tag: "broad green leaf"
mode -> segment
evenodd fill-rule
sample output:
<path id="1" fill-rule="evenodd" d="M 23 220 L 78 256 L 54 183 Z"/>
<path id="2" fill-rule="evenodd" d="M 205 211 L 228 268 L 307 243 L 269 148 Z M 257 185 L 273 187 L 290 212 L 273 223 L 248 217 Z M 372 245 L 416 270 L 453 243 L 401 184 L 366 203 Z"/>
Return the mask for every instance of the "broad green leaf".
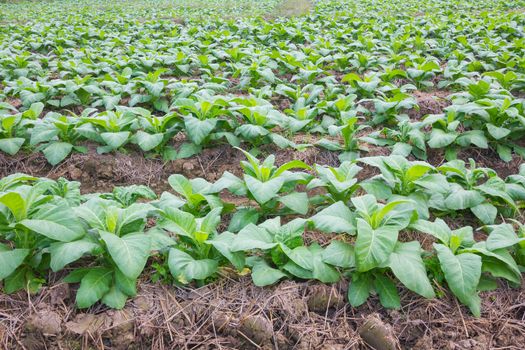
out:
<path id="1" fill-rule="evenodd" d="M 171 273 L 175 278 L 175 279 L 181 283 L 186 284 L 194 280 L 204 280 L 216 273 L 218 266 L 217 261 L 210 259 L 202 259 L 198 260 L 186 253 L 180 250 L 173 248 L 171 248 L 169 253 L 168 264 Z"/>
<path id="2" fill-rule="evenodd" d="M 373 285 L 371 280 L 368 274 L 364 274 L 354 273 L 350 282 L 348 290 L 348 298 L 349 302 L 353 307 L 357 307 L 365 303 L 369 296 Z"/>
<path id="3" fill-rule="evenodd" d="M 84 235 L 84 231 L 74 231 L 69 228 L 65 225 L 51 221 L 47 220 L 35 220 L 27 219 L 21 221 L 20 225 L 30 230 L 47 237 L 52 239 L 56 241 L 65 242 L 70 242 L 80 238 Z"/>
<path id="4" fill-rule="evenodd" d="M 311 220 L 314 224 L 316 228 L 324 232 L 345 233 L 354 234 L 356 229 L 356 228 L 353 222 L 355 216 L 343 202 L 337 202 L 322 210 L 311 218 Z"/>
<path id="5" fill-rule="evenodd" d="M 433 129 L 430 135 L 429 139 L 428 144 L 430 148 L 443 148 L 451 144 L 456 140 L 457 134 L 455 133 L 446 133 L 445 131 L 438 129 Z"/>
<path id="6" fill-rule="evenodd" d="M 401 306 L 399 296 L 395 285 L 391 279 L 383 275 L 376 274 L 373 283 L 375 289 L 378 294 L 380 301 L 381 305 L 386 308 L 399 309 Z"/>
<path id="7" fill-rule="evenodd" d="M 422 252 L 418 241 L 411 241 L 413 242 L 404 243 L 398 242 L 390 256 L 388 265 L 394 274 L 406 287 L 414 292 L 427 298 L 434 298 L 435 294 L 427 275 L 425 266 L 421 256 Z"/>
<path id="8" fill-rule="evenodd" d="M 262 287 L 274 284 L 281 279 L 287 277 L 286 274 L 277 269 L 272 268 L 265 262 L 261 260 L 253 266 L 251 275 L 254 283 L 257 287 Z"/>
<path id="9" fill-rule="evenodd" d="M 336 240 L 334 240 L 324 249 L 322 256 L 323 261 L 331 265 L 340 267 L 345 268 L 350 268 L 355 267 L 355 255 L 354 246 L 348 243 Z"/>
<path id="10" fill-rule="evenodd" d="M 86 240 L 76 240 L 78 241 L 66 242 L 54 243 L 50 245 L 49 250 L 51 256 L 51 260 L 50 265 L 51 269 L 56 272 L 62 269 L 67 265 L 72 262 L 76 261 L 84 255 L 91 252 L 99 246 L 97 244 Z"/>
<path id="11" fill-rule="evenodd" d="M 109 253 L 120 271 L 126 276 L 130 278 L 137 278 L 144 268 L 150 253 L 150 238 L 146 235 L 141 233 L 133 234 L 128 234 L 121 238 L 114 234 L 101 231 L 100 236 L 106 244 Z"/>
<path id="12" fill-rule="evenodd" d="M 103 268 L 96 268 L 90 270 L 82 279 L 76 295 L 76 302 L 79 308 L 87 308 L 91 306 L 101 299 L 104 295 L 110 291 L 113 273 L 112 270 Z"/>
<path id="13" fill-rule="evenodd" d="M 249 224 L 256 224 L 259 218 L 259 214 L 256 208 L 249 207 L 241 208 L 236 211 L 232 216 L 227 230 L 235 233 L 238 232 L 242 229 Z"/>
<path id="14" fill-rule="evenodd" d="M 48 162 L 52 165 L 56 165 L 66 158 L 71 152 L 73 148 L 72 144 L 65 142 L 53 142 L 42 150 L 42 151 Z"/>
<path id="15" fill-rule="evenodd" d="M 194 143 L 198 145 L 202 144 L 205 139 L 215 128 L 218 120 L 215 118 L 200 120 L 194 117 L 190 116 L 184 116 L 185 129 L 189 136 L 190 140 Z"/>
<path id="16" fill-rule="evenodd" d="M 499 140 L 508 136 L 511 132 L 512 131 L 506 128 L 498 127 L 492 124 L 488 123 L 487 125 L 486 123 L 487 130 L 491 136 L 495 138 L 497 140 Z"/>
<path id="17" fill-rule="evenodd" d="M 0 281 L 9 276 L 21 265 L 29 253 L 29 249 L 15 249 L 13 250 L 0 251 Z"/>
<path id="18" fill-rule="evenodd" d="M 23 138 L 8 138 L 6 139 L 0 139 L 0 150 L 12 156 L 16 154 L 20 149 L 26 140 Z"/>
<path id="19" fill-rule="evenodd" d="M 441 244 L 434 244 L 434 249 L 436 250 L 439 261 L 449 287 L 456 297 L 464 304 L 468 306 L 471 311 L 476 317 L 480 317 L 480 300 L 476 289 L 480 280 L 482 265 L 481 257 L 475 254 L 469 253 L 454 255 L 449 248 Z"/>
<path id="20" fill-rule="evenodd" d="M 128 296 L 132 297 L 136 295 L 137 294 L 136 283 L 136 279 L 129 278 L 124 275 L 121 271 L 117 269 L 115 272 L 115 286 L 122 292 Z"/>
<path id="21" fill-rule="evenodd" d="M 115 284 L 113 285 L 112 285 L 110 289 L 102 298 L 102 302 L 109 307 L 115 309 L 119 310 L 124 308 L 127 298 L 128 298 L 126 294 L 124 294 Z"/>
<path id="22" fill-rule="evenodd" d="M 244 175 L 246 186 L 256 201 L 260 204 L 264 204 L 272 199 L 277 196 L 284 183 L 284 177 L 279 177 L 268 180 L 270 181 L 263 182 L 249 175 Z"/>
<path id="23" fill-rule="evenodd" d="M 272 236 L 268 232 L 266 229 L 256 226 L 252 224 L 249 224 L 240 231 L 235 238 L 232 244 L 231 250 L 234 252 L 250 250 L 255 249 L 260 249 L 265 250 L 273 248 L 277 245 L 274 241 Z"/>
<path id="24" fill-rule="evenodd" d="M 124 145 L 128 140 L 130 137 L 130 132 L 126 131 L 123 131 L 119 132 L 105 132 L 100 134 L 100 136 L 107 145 L 112 149 L 117 149 Z"/>
<path id="25" fill-rule="evenodd" d="M 238 252 L 234 252 L 230 249 L 232 249 L 233 243 L 236 237 L 233 233 L 227 231 L 222 233 L 207 241 L 210 244 L 221 253 L 224 257 L 228 259 L 237 270 L 242 270 L 245 264 L 244 252 L 240 251 Z"/>
<path id="26" fill-rule="evenodd" d="M 279 198 L 279 201 L 294 212 L 303 215 L 307 214 L 309 206 L 309 202 L 307 194 L 304 192 L 294 192 L 290 194 Z"/>
<path id="27" fill-rule="evenodd" d="M 515 232 L 513 226 L 510 224 L 501 224 L 494 227 L 487 238 L 486 243 L 487 249 L 492 250 L 507 248 L 515 245 L 520 242 L 525 240 L 524 238 L 519 238 Z"/>
<path id="28" fill-rule="evenodd" d="M 359 218 L 357 221 L 357 237 L 355 245 L 356 261 L 358 271 L 362 272 L 370 270 L 378 266 L 387 260 L 394 249 L 398 236 L 398 230 L 386 227 L 381 227 L 374 229 L 365 221 Z"/>
<path id="29" fill-rule="evenodd" d="M 483 196 L 478 192 L 473 190 L 458 190 L 451 193 L 445 200 L 445 204 L 448 209 L 455 210 L 459 210 L 471 208 L 476 206 L 480 204 L 485 200 Z"/>
<path id="30" fill-rule="evenodd" d="M 153 149 L 159 145 L 163 141 L 164 135 L 163 133 L 150 134 L 145 132 L 141 130 L 138 130 L 135 136 L 136 140 L 136 144 L 145 152 L 149 151 Z"/>

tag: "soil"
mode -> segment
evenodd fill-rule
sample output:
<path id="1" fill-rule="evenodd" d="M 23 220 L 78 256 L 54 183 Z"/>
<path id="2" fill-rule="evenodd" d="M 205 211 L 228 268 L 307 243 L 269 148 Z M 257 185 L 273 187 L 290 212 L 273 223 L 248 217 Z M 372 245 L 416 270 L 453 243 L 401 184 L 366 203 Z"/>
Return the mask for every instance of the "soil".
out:
<path id="1" fill-rule="evenodd" d="M 73 292 L 64 284 L 44 288 L 38 295 L 28 297 L 24 292 L 9 296 L 0 294 L 0 346 L 5 349 L 240 349 L 404 349 L 521 349 L 525 341 L 525 286 L 515 290 L 503 285 L 497 292 L 481 292 L 483 313 L 481 318 L 474 318 L 449 295 L 433 300 L 426 300 L 401 289 L 402 308 L 396 311 L 384 310 L 374 296 L 362 307 L 352 308 L 346 302 L 347 283 L 343 282 L 330 286 L 309 282 L 285 281 L 273 287 L 258 288 L 247 278 L 232 275 L 204 287 L 194 289 L 178 288 L 143 281 L 139 282 L 139 295 L 128 302 L 122 311 L 111 310 L 98 306 L 88 310 L 79 310 L 74 307 Z"/>
<path id="2" fill-rule="evenodd" d="M 134 184 L 143 184 L 149 186 L 158 193 L 171 189 L 166 179 L 173 174 L 182 174 L 190 179 L 200 177 L 212 182 L 218 180 L 224 172 L 228 171 L 238 176 L 242 173 L 240 162 L 246 158 L 242 153 L 228 145 L 220 145 L 205 149 L 198 155 L 188 158 L 165 162 L 160 159 L 147 159 L 141 152 L 129 150 L 127 154 L 120 152 L 105 154 L 97 154 L 95 145 L 89 145 L 87 154 L 73 154 L 63 162 L 54 167 L 48 164 L 42 153 L 20 154 L 13 156 L 0 155 L 0 177 L 19 172 L 41 177 L 56 179 L 60 177 L 81 182 L 83 193 L 106 192 L 110 191 L 116 186 L 124 186 Z M 274 153 L 278 165 L 297 158 L 311 165 L 316 163 L 337 166 L 339 162 L 335 153 L 314 147 L 310 147 L 302 151 L 297 151 L 290 149 L 281 149 L 271 145 L 261 147 L 262 157 Z M 295 136 L 298 141 L 300 136 Z M 307 139 L 306 135 L 301 138 Z"/>
<path id="3" fill-rule="evenodd" d="M 413 95 L 417 102 L 419 109 L 411 109 L 408 113 L 412 120 L 420 120 L 424 116 L 430 114 L 436 114 L 443 113 L 444 108 L 450 105 L 450 101 L 446 98 L 451 93 L 443 90 L 423 91 L 416 90 L 418 91 L 414 91 Z"/>

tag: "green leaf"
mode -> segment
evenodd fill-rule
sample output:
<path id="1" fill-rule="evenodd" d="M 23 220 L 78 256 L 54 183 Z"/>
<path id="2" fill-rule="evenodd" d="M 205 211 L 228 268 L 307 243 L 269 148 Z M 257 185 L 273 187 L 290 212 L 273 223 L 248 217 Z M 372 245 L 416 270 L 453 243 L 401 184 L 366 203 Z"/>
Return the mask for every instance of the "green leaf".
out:
<path id="1" fill-rule="evenodd" d="M 511 132 L 512 131 L 506 128 L 498 127 L 492 124 L 488 123 L 486 125 L 488 133 L 497 140 L 499 140 L 508 136 Z"/>
<path id="2" fill-rule="evenodd" d="M 210 244 L 216 249 L 226 258 L 230 261 L 235 268 L 240 271 L 244 268 L 245 263 L 244 252 L 232 252 L 231 249 L 236 236 L 232 233 L 227 231 L 216 236 L 212 239 L 206 242 Z"/>
<path id="3" fill-rule="evenodd" d="M 65 159 L 71 152 L 73 148 L 72 144 L 65 142 L 54 142 L 49 145 L 42 150 L 43 153 L 48 162 L 53 166 L 57 165 L 59 163 Z"/>
<path id="4" fill-rule="evenodd" d="M 387 260 L 394 249 L 398 236 L 398 230 L 386 227 L 380 227 L 374 230 L 365 220 L 359 218 L 357 221 L 357 237 L 355 245 L 356 259 L 357 267 L 358 271 L 362 272 L 370 270 L 378 266 Z"/>
<path id="5" fill-rule="evenodd" d="M 294 212 L 303 215 L 307 214 L 309 206 L 309 202 L 307 194 L 304 192 L 295 192 L 288 195 L 279 198 L 279 201 Z"/>
<path id="6" fill-rule="evenodd" d="M 400 299 L 395 285 L 391 279 L 387 277 L 382 275 L 376 274 L 373 284 L 375 289 L 377 291 L 381 304 L 386 308 L 397 309 L 401 308 Z"/>
<path id="7" fill-rule="evenodd" d="M 191 116 L 184 116 L 185 129 L 191 141 L 199 146 L 205 139 L 215 128 L 217 123 L 217 119 L 213 118 L 202 120 L 196 118 Z"/>
<path id="8" fill-rule="evenodd" d="M 123 132 L 105 132 L 100 134 L 100 136 L 105 143 L 112 149 L 117 149 L 124 145 L 128 140 L 130 137 L 130 132 L 126 131 L 121 131 Z"/>
<path id="9" fill-rule="evenodd" d="M 171 247 L 169 254 L 168 261 L 168 265 L 171 273 L 174 277 L 177 280 L 181 283 L 186 284 L 194 280 L 204 280 L 216 273 L 218 266 L 217 261 L 210 259 L 203 259 L 197 260 L 188 254 L 180 250 Z"/>
<path id="10" fill-rule="evenodd" d="M 26 212 L 27 208 L 26 207 L 26 203 L 23 197 L 19 193 L 15 192 L 8 192 L 4 194 L 0 194 L 0 203 L 6 206 L 11 212 L 17 221 L 21 221 L 25 218 L 27 214 Z"/>
<path id="11" fill-rule="evenodd" d="M 481 274 L 482 262 L 481 257 L 475 254 L 469 253 L 454 255 L 449 248 L 441 244 L 434 244 L 440 264 L 449 287 L 456 297 L 464 304 L 468 306 L 471 311 L 476 317 L 480 317 L 480 300 L 477 294 L 477 288 Z"/>
<path id="12" fill-rule="evenodd" d="M 192 236 L 196 229 L 197 225 L 195 218 L 192 214 L 175 208 L 165 208 L 164 214 L 162 220 L 158 222 L 160 227 L 175 233 L 178 235 L 188 237 L 192 237 Z"/>
<path id="13" fill-rule="evenodd" d="M 448 209 L 455 210 L 461 210 L 471 208 L 476 206 L 480 204 L 485 200 L 483 196 L 478 192 L 473 190 L 456 190 L 450 194 L 446 199 L 445 204 Z"/>
<path id="14" fill-rule="evenodd" d="M 353 220 L 355 216 L 343 202 L 337 202 L 322 210 L 311 218 L 311 220 L 314 224 L 316 228 L 324 232 L 345 233 L 354 234 L 356 229 Z"/>
<path id="15" fill-rule="evenodd" d="M 122 292 L 116 285 L 112 285 L 110 289 L 102 298 L 102 302 L 109 307 L 118 310 L 123 309 L 127 300 L 127 295 Z"/>
<path id="16" fill-rule="evenodd" d="M 252 224 L 249 224 L 238 233 L 232 245 L 232 251 L 244 251 L 248 250 L 257 249 L 267 250 L 273 248 L 278 244 L 274 242 L 272 235 L 271 236 L 266 229 L 256 226 Z"/>
<path id="17" fill-rule="evenodd" d="M 20 149 L 26 140 L 23 138 L 8 138 L 6 139 L 0 139 L 0 150 L 12 156 L 16 154 Z"/>
<path id="18" fill-rule="evenodd" d="M 398 242 L 390 256 L 388 265 L 394 274 L 406 287 L 414 292 L 427 298 L 434 298 L 435 294 L 427 275 L 425 266 L 420 254 L 422 253 L 419 242 L 415 241 L 404 243 Z"/>
<path id="19" fill-rule="evenodd" d="M 352 279 L 349 285 L 348 292 L 348 298 L 349 302 L 353 307 L 357 307 L 365 303 L 369 296 L 372 285 L 372 281 L 368 274 L 364 274 L 354 273 L 352 275 Z"/>
<path id="20" fill-rule="evenodd" d="M 23 262 L 29 253 L 29 249 L 13 249 L 15 250 L 0 251 L 0 281 L 7 277 L 11 275 Z"/>
<path id="21" fill-rule="evenodd" d="M 244 207 L 246 208 L 241 208 L 236 211 L 232 216 L 228 227 L 228 231 L 236 233 L 242 229 L 249 224 L 257 224 L 259 218 L 259 214 L 256 208 L 248 207 Z"/>
<path id="22" fill-rule="evenodd" d="M 112 279 L 113 270 L 102 268 L 96 268 L 90 270 L 82 279 L 76 297 L 76 302 L 79 308 L 87 308 L 91 306 L 101 299 L 105 294 L 109 292 Z"/>
<path id="23" fill-rule="evenodd" d="M 70 242 L 78 239 L 84 235 L 84 231 L 74 231 L 67 227 L 67 221 L 63 224 L 47 220 L 28 219 L 20 221 L 20 225 L 30 230 L 47 237 L 52 239 L 56 241 L 66 242 Z"/>
<path id="24" fill-rule="evenodd" d="M 428 143 L 429 147 L 432 148 L 443 148 L 453 143 L 455 140 L 457 136 L 455 133 L 447 133 L 442 130 L 438 129 L 433 129 L 430 136 Z"/>
<path id="25" fill-rule="evenodd" d="M 131 297 L 136 296 L 137 292 L 136 287 L 136 279 L 133 279 L 126 276 L 119 270 L 117 269 L 115 272 L 115 284 L 118 289 L 126 295 Z"/>
<path id="26" fill-rule="evenodd" d="M 506 162 L 510 162 L 512 159 L 512 150 L 511 148 L 501 144 L 497 144 L 496 146 L 496 150 L 499 156 L 502 160 Z"/>
<path id="27" fill-rule="evenodd" d="M 286 274 L 279 270 L 271 267 L 265 262 L 262 259 L 253 266 L 251 275 L 254 283 L 257 287 L 262 287 L 274 284 L 281 279 L 287 277 Z"/>
<path id="28" fill-rule="evenodd" d="M 263 182 L 249 175 L 244 175 L 246 186 L 256 201 L 260 204 L 264 204 L 272 199 L 277 196 L 284 183 L 284 177 L 278 177 L 271 179 L 268 181 Z"/>
<path id="29" fill-rule="evenodd" d="M 345 268 L 350 268 L 355 267 L 355 255 L 354 248 L 351 244 L 336 240 L 333 240 L 325 249 L 323 252 L 322 258 L 324 262 L 334 266 Z"/>
<path id="30" fill-rule="evenodd" d="M 324 262 L 322 258 L 324 250 L 316 243 L 314 243 L 308 248 L 312 253 L 313 258 L 312 262 L 313 268 L 313 278 L 314 278 L 324 283 L 333 283 L 337 282 L 340 278 L 340 276 L 336 269 L 329 265 Z"/>
<path id="31" fill-rule="evenodd" d="M 136 140 L 136 144 L 145 152 L 149 151 L 153 149 L 159 145 L 163 141 L 164 135 L 163 133 L 150 134 L 145 132 L 141 130 L 138 130 L 135 136 Z"/>
<path id="32" fill-rule="evenodd" d="M 510 224 L 501 224 L 494 227 L 487 238 L 486 243 L 487 249 L 492 250 L 507 248 L 515 245 L 520 242 L 525 240 L 524 238 L 519 238 L 515 232 L 513 226 Z"/>
<path id="33" fill-rule="evenodd" d="M 83 240 L 78 241 L 54 243 L 50 245 L 49 250 L 51 257 L 50 268 L 55 272 L 56 272 L 64 268 L 68 264 L 77 260 L 85 254 L 92 252 L 98 245 L 92 242 Z"/>
<path id="34" fill-rule="evenodd" d="M 489 224 L 493 224 L 496 218 L 497 214 L 497 208 L 493 205 L 490 203 L 482 203 L 478 205 L 471 208 L 471 210 L 474 214 L 482 223 L 487 225 Z"/>
<path id="35" fill-rule="evenodd" d="M 117 266 L 124 275 L 130 278 L 137 278 L 143 270 L 144 268 L 150 253 L 150 238 L 146 235 L 142 233 L 132 234 L 128 234 L 121 238 L 114 234 L 100 231 L 100 236 L 106 244 L 109 253 Z"/>

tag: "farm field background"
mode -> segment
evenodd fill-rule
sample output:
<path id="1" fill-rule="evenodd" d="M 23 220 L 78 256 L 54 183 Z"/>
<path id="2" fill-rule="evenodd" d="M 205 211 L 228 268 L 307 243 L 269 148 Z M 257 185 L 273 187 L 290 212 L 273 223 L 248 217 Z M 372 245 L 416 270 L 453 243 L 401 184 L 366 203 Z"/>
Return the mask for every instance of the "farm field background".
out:
<path id="1" fill-rule="evenodd" d="M 180 0 L 82 1 L 0 1 L 0 345 L 7 349 L 67 348 L 253 349 L 464 349 L 521 348 L 525 342 L 525 296 L 522 278 L 525 267 L 525 165 L 525 1 L 299 0 L 229 1 Z"/>

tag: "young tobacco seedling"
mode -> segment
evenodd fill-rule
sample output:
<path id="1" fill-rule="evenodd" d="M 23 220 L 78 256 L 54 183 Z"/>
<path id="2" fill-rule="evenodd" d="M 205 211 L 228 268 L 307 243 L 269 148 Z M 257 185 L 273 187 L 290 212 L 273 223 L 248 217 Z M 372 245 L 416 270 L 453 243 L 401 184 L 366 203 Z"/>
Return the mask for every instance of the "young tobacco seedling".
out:
<path id="1" fill-rule="evenodd" d="M 160 219 L 158 223 L 158 228 L 174 233 L 177 239 L 176 244 L 169 249 L 168 264 L 171 273 L 177 282 L 187 284 L 194 280 L 202 284 L 206 280 L 218 272 L 219 267 L 226 259 L 240 271 L 244 266 L 244 253 L 232 250 L 232 244 L 234 235 L 228 232 L 217 234 L 217 227 L 221 220 L 221 208 L 212 209 L 204 218 L 197 218 L 191 214 L 175 208 L 166 208 L 159 211 Z"/>
<path id="2" fill-rule="evenodd" d="M 413 123 L 407 120 L 401 120 L 398 124 L 396 129 L 386 128 L 380 131 L 372 132 L 365 137 L 361 137 L 360 140 L 378 146 L 389 146 L 392 150 L 392 155 L 399 155 L 407 158 L 411 153 L 412 154 L 419 159 L 426 160 L 427 156 L 426 152 L 425 135 L 423 131 L 421 131 L 422 123 L 418 122 Z"/>
<path id="3" fill-rule="evenodd" d="M 154 152 L 158 154 L 162 154 L 166 158 L 168 155 L 166 148 L 167 143 L 182 129 L 182 121 L 176 113 L 170 113 L 163 116 L 152 116 L 148 110 L 134 108 L 141 112 L 139 118 L 139 123 L 142 130 L 138 130 L 133 137 L 132 142 L 136 144 L 145 152 Z"/>
<path id="4" fill-rule="evenodd" d="M 178 195 L 174 195 L 168 192 L 163 193 L 159 201 L 154 205 L 162 209 L 169 207 L 177 208 L 190 213 L 196 216 L 204 215 L 214 208 L 223 208 L 225 205 L 217 195 L 217 191 L 213 189 L 213 185 L 201 178 L 189 179 L 180 174 L 173 174 L 168 179 L 168 183 Z"/>
<path id="5" fill-rule="evenodd" d="M 397 155 L 386 156 L 381 156 L 360 158 L 359 162 L 376 167 L 380 170 L 381 174 L 364 181 L 360 185 L 367 193 L 372 194 L 379 199 L 407 199 L 416 203 L 419 216 L 422 218 L 428 218 L 429 214 L 428 209 L 428 200 L 433 191 L 438 191 L 441 193 L 450 187 L 444 175 L 440 174 L 434 174 L 435 170 L 433 166 L 425 162 L 419 161 L 409 161 L 404 157 Z"/>
<path id="6" fill-rule="evenodd" d="M 83 137 L 76 131 L 76 127 L 80 124 L 80 120 L 78 116 L 65 116 L 53 112 L 49 112 L 43 118 L 37 122 L 31 132 L 30 146 L 34 146 L 39 145 L 39 147 L 49 163 L 54 166 L 61 162 L 70 154 L 74 151 L 82 153 L 87 153 L 87 147 L 76 145 Z"/>
<path id="7" fill-rule="evenodd" d="M 301 172 L 290 172 L 291 169 L 311 169 L 308 165 L 299 160 L 294 160 L 286 163 L 278 167 L 274 165 L 275 161 L 274 155 L 270 155 L 262 163 L 256 158 L 246 151 L 240 149 L 249 161 L 241 161 L 241 166 L 244 172 L 243 178 L 241 179 L 226 171 L 221 178 L 212 187 L 212 191 L 216 193 L 226 188 L 236 195 L 245 195 L 249 198 L 257 202 L 259 206 L 259 213 L 264 216 L 273 215 L 287 210 L 293 213 L 306 214 L 309 208 L 309 201 L 306 193 L 302 192 L 296 192 L 295 187 L 300 183 L 306 184 L 311 175 Z M 279 209 L 281 205 L 284 206 L 283 210 Z"/>
<path id="8" fill-rule="evenodd" d="M 0 151 L 12 156 L 16 154 L 22 147 L 28 138 L 28 132 L 38 118 L 42 111 L 44 106 L 42 103 L 38 102 L 32 104 L 28 110 L 15 114 L 0 114 Z"/>
<path id="9" fill-rule="evenodd" d="M 468 226 L 452 231 L 443 220 L 437 219 L 433 222 L 421 220 L 411 226 L 417 230 L 434 236 L 439 242 L 433 245 L 442 271 L 450 289 L 457 298 L 470 309 L 474 316 L 479 317 L 481 313 L 481 300 L 478 295 L 478 291 L 495 285 L 495 278 L 504 278 L 515 284 L 519 284 L 521 280 L 521 273 L 516 263 L 506 248 L 490 247 L 486 241 L 475 242 L 472 228 Z"/>
<path id="10" fill-rule="evenodd" d="M 434 292 L 427 277 L 419 243 L 415 241 L 407 243 L 398 242 L 399 231 L 407 227 L 416 216 L 413 204 L 403 200 L 390 202 L 385 205 L 379 204 L 371 194 L 359 197 L 353 197 L 351 201 L 356 210 L 352 212 L 340 201 L 323 210 L 311 218 L 313 225 L 318 229 L 325 232 L 346 233 L 357 236 L 354 245 L 342 243 L 332 243 L 326 250 L 326 262 L 342 268 L 346 268 L 351 275 L 348 297 L 351 304 L 356 307 L 364 303 L 372 292 L 377 293 L 383 306 L 390 308 L 399 308 L 400 304 L 395 282 L 389 277 L 390 272 L 409 289 L 425 297 L 430 298 L 434 297 Z"/>
<path id="11" fill-rule="evenodd" d="M 97 148 L 97 152 L 101 154 L 110 152 L 124 147 L 131 139 L 133 129 L 132 124 L 136 123 L 137 117 L 132 109 L 121 107 L 115 111 L 108 110 L 94 116 L 89 115 L 95 110 L 84 110 L 80 124 L 75 130 L 86 138 L 102 145 Z"/>
<path id="12" fill-rule="evenodd" d="M 48 180 L 31 185 L 19 185 L 9 190 L 0 193 L 0 220 L 2 224 L 0 230 L 0 236 L 10 244 L 0 244 L 0 278 L 4 283 L 4 291 L 9 294 L 25 288 L 32 293 L 37 292 L 45 281 L 44 277 L 50 265 L 55 268 L 54 262 L 62 257 L 51 249 L 54 245 L 74 241 L 84 236 L 86 232 L 76 215 L 69 207 L 66 201 L 46 194 L 51 184 Z M 27 178 L 18 176 L 10 180 L 27 180 Z M 5 187 L 9 182 L 4 182 Z"/>
<path id="13" fill-rule="evenodd" d="M 306 189 L 309 190 L 320 187 L 325 189 L 328 192 L 309 199 L 314 204 L 324 204 L 322 203 L 332 204 L 341 201 L 344 203 L 348 203 L 355 192 L 359 187 L 358 180 L 355 176 L 363 169 L 351 161 L 344 161 L 338 168 L 320 165 L 315 165 L 317 176 L 312 179 L 308 184 Z"/>
<path id="14" fill-rule="evenodd" d="M 232 116 L 228 108 L 229 102 L 220 96 L 198 96 L 197 100 L 186 98 L 177 99 L 175 103 L 177 108 L 181 111 L 184 122 L 185 129 L 191 142 L 197 145 L 204 145 L 210 142 L 211 135 L 217 132 L 216 128 L 220 131 L 229 131 L 230 127 L 226 127 L 227 121 L 219 119 L 222 116 Z"/>
<path id="15" fill-rule="evenodd" d="M 317 244 L 308 247 L 304 246 L 302 236 L 304 231 L 306 220 L 302 219 L 295 219 L 285 225 L 281 225 L 280 216 L 266 221 L 259 225 L 249 224 L 242 229 L 232 240 L 232 251 L 242 252 L 258 250 L 262 252 L 264 256 L 254 256 L 247 259 L 247 264 L 251 267 L 254 284 L 258 286 L 272 285 L 284 277 L 293 276 L 303 279 L 317 279 L 326 283 L 331 283 L 339 280 L 339 273 L 323 260 L 323 249 Z"/>
<path id="16" fill-rule="evenodd" d="M 342 146 L 339 142 L 326 139 L 322 139 L 317 142 L 316 146 L 324 148 L 331 151 L 340 151 L 339 158 L 342 161 L 352 161 L 357 159 L 362 148 L 359 144 L 359 138 L 356 136 L 358 132 L 367 127 L 366 126 L 357 124 L 358 118 L 355 111 L 351 115 L 341 121 L 342 125 L 339 126 L 335 125 L 330 125 L 327 130 L 332 137 L 341 137 L 343 142 Z"/>
<path id="17" fill-rule="evenodd" d="M 124 208 L 117 202 L 100 198 L 93 198 L 78 207 L 74 208 L 75 212 L 84 222 L 88 229 L 88 235 L 80 240 L 56 245 L 52 248 L 59 258 L 52 265 L 53 270 L 58 270 L 77 260 L 85 254 L 92 254 L 96 259 L 94 266 L 76 269 L 63 279 L 65 283 L 81 283 L 75 298 L 78 308 L 87 308 L 100 300 L 107 306 L 117 309 L 122 309 L 125 305 L 127 299 L 136 295 L 136 281 L 142 272 L 151 253 L 153 237 L 144 233 L 147 218 L 154 209 L 150 204 L 136 203 Z"/>
<path id="18" fill-rule="evenodd" d="M 436 169 L 446 176 L 447 180 L 450 185 L 447 191 L 441 191 L 433 193 L 430 203 L 431 207 L 444 212 L 448 212 L 469 209 L 479 220 L 485 224 L 493 224 L 499 211 L 504 216 L 512 216 L 517 210 L 516 203 L 509 193 L 508 186 L 503 180 L 499 178 L 494 170 L 486 168 L 477 168 L 475 162 L 471 159 L 469 168 L 467 168 L 464 161 L 458 160 L 447 162 Z"/>

